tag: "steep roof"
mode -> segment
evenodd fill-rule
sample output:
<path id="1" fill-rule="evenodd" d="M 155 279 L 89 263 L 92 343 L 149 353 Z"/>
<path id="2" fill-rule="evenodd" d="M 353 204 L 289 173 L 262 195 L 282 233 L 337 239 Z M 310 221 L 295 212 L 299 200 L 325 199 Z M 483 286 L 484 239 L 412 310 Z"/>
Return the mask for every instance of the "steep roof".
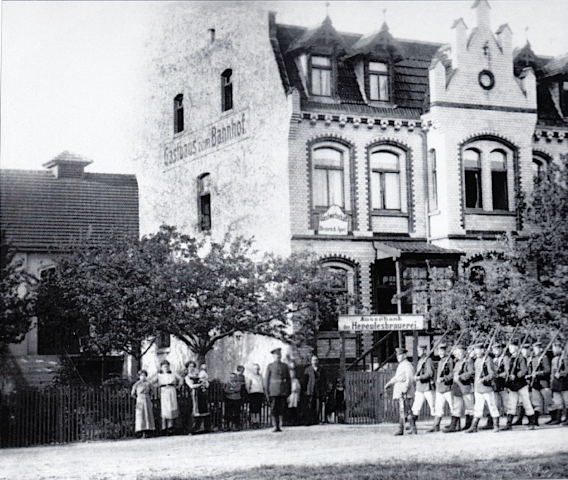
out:
<path id="1" fill-rule="evenodd" d="M 57 251 L 86 239 L 96 243 L 113 235 L 126 235 L 139 236 L 138 186 L 135 175 L 91 173 L 84 173 L 79 177 L 56 176 L 52 171 L 34 171 L 1 169 L 0 174 L 0 225 L 6 241 L 10 246 L 25 251 Z"/>

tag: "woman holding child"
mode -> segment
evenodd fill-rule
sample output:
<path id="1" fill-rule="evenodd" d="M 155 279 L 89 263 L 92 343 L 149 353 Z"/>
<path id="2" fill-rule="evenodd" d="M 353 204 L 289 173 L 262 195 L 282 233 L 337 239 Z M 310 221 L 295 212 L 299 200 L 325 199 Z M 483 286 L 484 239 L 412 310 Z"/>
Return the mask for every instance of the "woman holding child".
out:
<path id="1" fill-rule="evenodd" d="M 207 423 L 208 418 L 210 415 L 208 401 L 208 392 L 209 384 L 206 366 L 202 365 L 200 370 L 197 369 L 197 364 L 193 361 L 186 363 L 187 373 L 185 377 L 185 381 L 191 391 L 193 424 L 191 434 L 204 433 L 208 432 Z"/>

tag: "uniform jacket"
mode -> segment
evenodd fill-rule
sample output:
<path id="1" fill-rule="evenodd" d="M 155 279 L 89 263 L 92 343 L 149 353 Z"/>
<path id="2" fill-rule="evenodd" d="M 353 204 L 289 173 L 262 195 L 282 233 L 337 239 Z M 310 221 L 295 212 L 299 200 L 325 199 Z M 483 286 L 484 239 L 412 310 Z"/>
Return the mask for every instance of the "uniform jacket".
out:
<path id="1" fill-rule="evenodd" d="M 510 368 L 510 356 L 506 354 L 499 363 L 499 358 L 494 359 L 495 370 L 495 377 L 493 381 L 494 390 L 497 392 L 502 391 L 506 388 L 506 377 L 508 372 Z"/>
<path id="2" fill-rule="evenodd" d="M 462 396 L 465 394 L 469 394 L 473 393 L 473 386 L 475 373 L 474 366 L 474 362 L 469 358 L 465 358 L 456 362 L 454 367 L 453 376 L 452 393 L 456 396 Z"/>
<path id="3" fill-rule="evenodd" d="M 414 386 L 414 369 L 411 363 L 406 359 L 398 364 L 395 376 L 391 381 L 393 384 L 393 399 L 408 398 L 413 398 L 415 389 Z"/>
<path id="4" fill-rule="evenodd" d="M 432 359 L 428 356 L 424 362 L 424 357 L 422 357 L 419 362 L 420 370 L 417 372 L 418 380 L 416 383 L 416 391 L 425 392 L 434 389 L 434 365 Z"/>
<path id="5" fill-rule="evenodd" d="M 436 391 L 442 393 L 450 391 L 452 386 L 454 362 L 453 358 L 444 357 L 440 359 L 438 364 L 436 376 Z"/>
<path id="6" fill-rule="evenodd" d="M 513 391 L 518 391 L 522 388 L 527 385 L 526 378 L 525 378 L 528 372 L 527 366 L 527 362 L 524 356 L 519 353 L 517 357 L 511 359 L 511 363 L 509 371 L 509 379 L 507 383 L 507 388 Z M 514 375 L 514 378 L 511 376 Z"/>
<path id="7" fill-rule="evenodd" d="M 269 396 L 274 397 L 282 396 L 286 397 L 290 395 L 291 391 L 291 386 L 290 375 L 288 365 L 282 362 L 274 362 L 269 364 L 267 368 L 265 380 L 265 390 Z"/>
<path id="8" fill-rule="evenodd" d="M 326 391 L 327 387 L 325 375 L 320 365 L 316 371 L 311 364 L 305 369 L 304 374 L 304 386 L 306 395 L 310 396 L 315 395 L 320 398 L 324 398 Z"/>
<path id="9" fill-rule="evenodd" d="M 560 354 L 553 357 L 552 361 L 551 370 L 552 373 L 551 378 L 551 389 L 556 392 L 560 392 L 568 390 L 568 362 L 565 357 L 562 363 L 563 365 L 558 368 L 560 358 Z M 560 372 L 560 378 L 556 378 L 555 373 Z"/>
<path id="10" fill-rule="evenodd" d="M 495 367 L 492 359 L 488 356 L 483 356 L 479 358 L 476 358 L 474 366 L 475 371 L 474 390 L 477 393 L 485 393 L 492 392 L 494 388 L 493 383 L 495 376 Z"/>
<path id="11" fill-rule="evenodd" d="M 540 355 L 533 357 L 530 367 L 530 373 L 533 374 L 532 387 L 537 390 L 540 390 L 544 388 L 549 388 L 550 384 L 550 379 L 551 367 L 549 359 L 546 355 L 543 356 L 541 361 L 539 362 Z"/>

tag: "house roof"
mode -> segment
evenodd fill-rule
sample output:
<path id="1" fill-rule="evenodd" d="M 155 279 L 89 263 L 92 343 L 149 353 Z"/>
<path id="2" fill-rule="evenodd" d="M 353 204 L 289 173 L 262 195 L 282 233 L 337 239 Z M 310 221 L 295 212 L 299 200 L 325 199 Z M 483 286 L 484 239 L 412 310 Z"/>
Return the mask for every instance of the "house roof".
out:
<path id="1" fill-rule="evenodd" d="M 83 173 L 82 177 L 56 177 L 52 171 L 34 171 L 1 169 L 0 174 L 0 223 L 5 242 L 10 246 L 25 251 L 58 251 L 84 240 L 96 243 L 115 235 L 126 235 L 139 236 L 138 186 L 135 175 L 91 173 Z"/>

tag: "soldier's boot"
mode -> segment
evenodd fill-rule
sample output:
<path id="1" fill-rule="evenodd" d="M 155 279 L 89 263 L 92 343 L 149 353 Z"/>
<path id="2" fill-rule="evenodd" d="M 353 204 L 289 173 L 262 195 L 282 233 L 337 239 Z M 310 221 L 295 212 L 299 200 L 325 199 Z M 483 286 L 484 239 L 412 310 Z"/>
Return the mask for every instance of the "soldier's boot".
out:
<path id="1" fill-rule="evenodd" d="M 417 421 L 418 417 L 417 415 L 412 415 L 410 416 L 410 420 L 411 430 L 412 434 L 417 434 L 416 419 Z"/>
<path id="2" fill-rule="evenodd" d="M 516 421 L 511 425 L 515 426 L 518 426 L 523 424 L 523 419 L 525 415 L 525 410 L 522 406 L 517 409 L 518 413 L 518 417 Z"/>
<path id="3" fill-rule="evenodd" d="M 465 430 L 465 433 L 477 433 L 478 431 L 478 427 L 480 419 L 478 418 L 474 418 L 472 424 L 469 428 L 470 429 Z"/>
<path id="4" fill-rule="evenodd" d="M 441 417 L 435 417 L 434 421 L 434 425 L 428 431 L 428 433 L 440 432 L 440 427 Z"/>
<path id="5" fill-rule="evenodd" d="M 536 413 L 527 417 L 529 421 L 528 425 L 528 429 L 530 430 L 534 430 L 536 426 Z"/>
<path id="6" fill-rule="evenodd" d="M 490 430 L 494 428 L 494 424 L 493 417 L 489 416 L 488 415 L 486 424 L 482 427 L 479 429 L 484 430 Z"/>
<path id="7" fill-rule="evenodd" d="M 551 419 L 547 422 L 545 423 L 548 425 L 556 425 L 560 424 L 560 420 L 561 410 L 552 410 L 554 411 L 550 411 Z"/>
<path id="8" fill-rule="evenodd" d="M 534 425 L 535 427 L 539 427 L 540 426 L 539 423 L 540 412 L 536 411 L 535 410 L 534 417 Z"/>
<path id="9" fill-rule="evenodd" d="M 496 433 L 499 432 L 499 417 L 495 417 L 494 419 L 492 418 L 494 417 L 489 417 L 493 419 L 493 431 L 494 432 Z"/>
<path id="10" fill-rule="evenodd" d="M 456 417 L 452 416 L 451 419 L 451 423 L 449 427 L 444 429 L 443 432 L 444 433 L 452 433 L 458 431 L 456 427 L 459 425 L 459 421 L 460 421 L 459 417 Z"/>
<path id="11" fill-rule="evenodd" d="M 500 430 L 505 431 L 512 430 L 512 426 L 514 415 L 510 414 L 508 414 L 507 417 L 507 421 L 506 425 Z"/>
<path id="12" fill-rule="evenodd" d="M 273 415 L 273 419 L 274 421 L 275 427 L 273 431 L 274 432 L 281 432 L 281 429 L 279 423 L 279 417 L 275 415 Z"/>
<path id="13" fill-rule="evenodd" d="M 466 420 L 464 428 L 464 430 L 468 430 L 470 428 L 473 421 L 473 416 L 471 415 L 466 415 Z M 489 422 L 490 421 L 486 422 L 489 423 Z M 488 417 L 491 418 L 493 417 Z M 484 429 L 483 427 L 482 429 Z"/>

